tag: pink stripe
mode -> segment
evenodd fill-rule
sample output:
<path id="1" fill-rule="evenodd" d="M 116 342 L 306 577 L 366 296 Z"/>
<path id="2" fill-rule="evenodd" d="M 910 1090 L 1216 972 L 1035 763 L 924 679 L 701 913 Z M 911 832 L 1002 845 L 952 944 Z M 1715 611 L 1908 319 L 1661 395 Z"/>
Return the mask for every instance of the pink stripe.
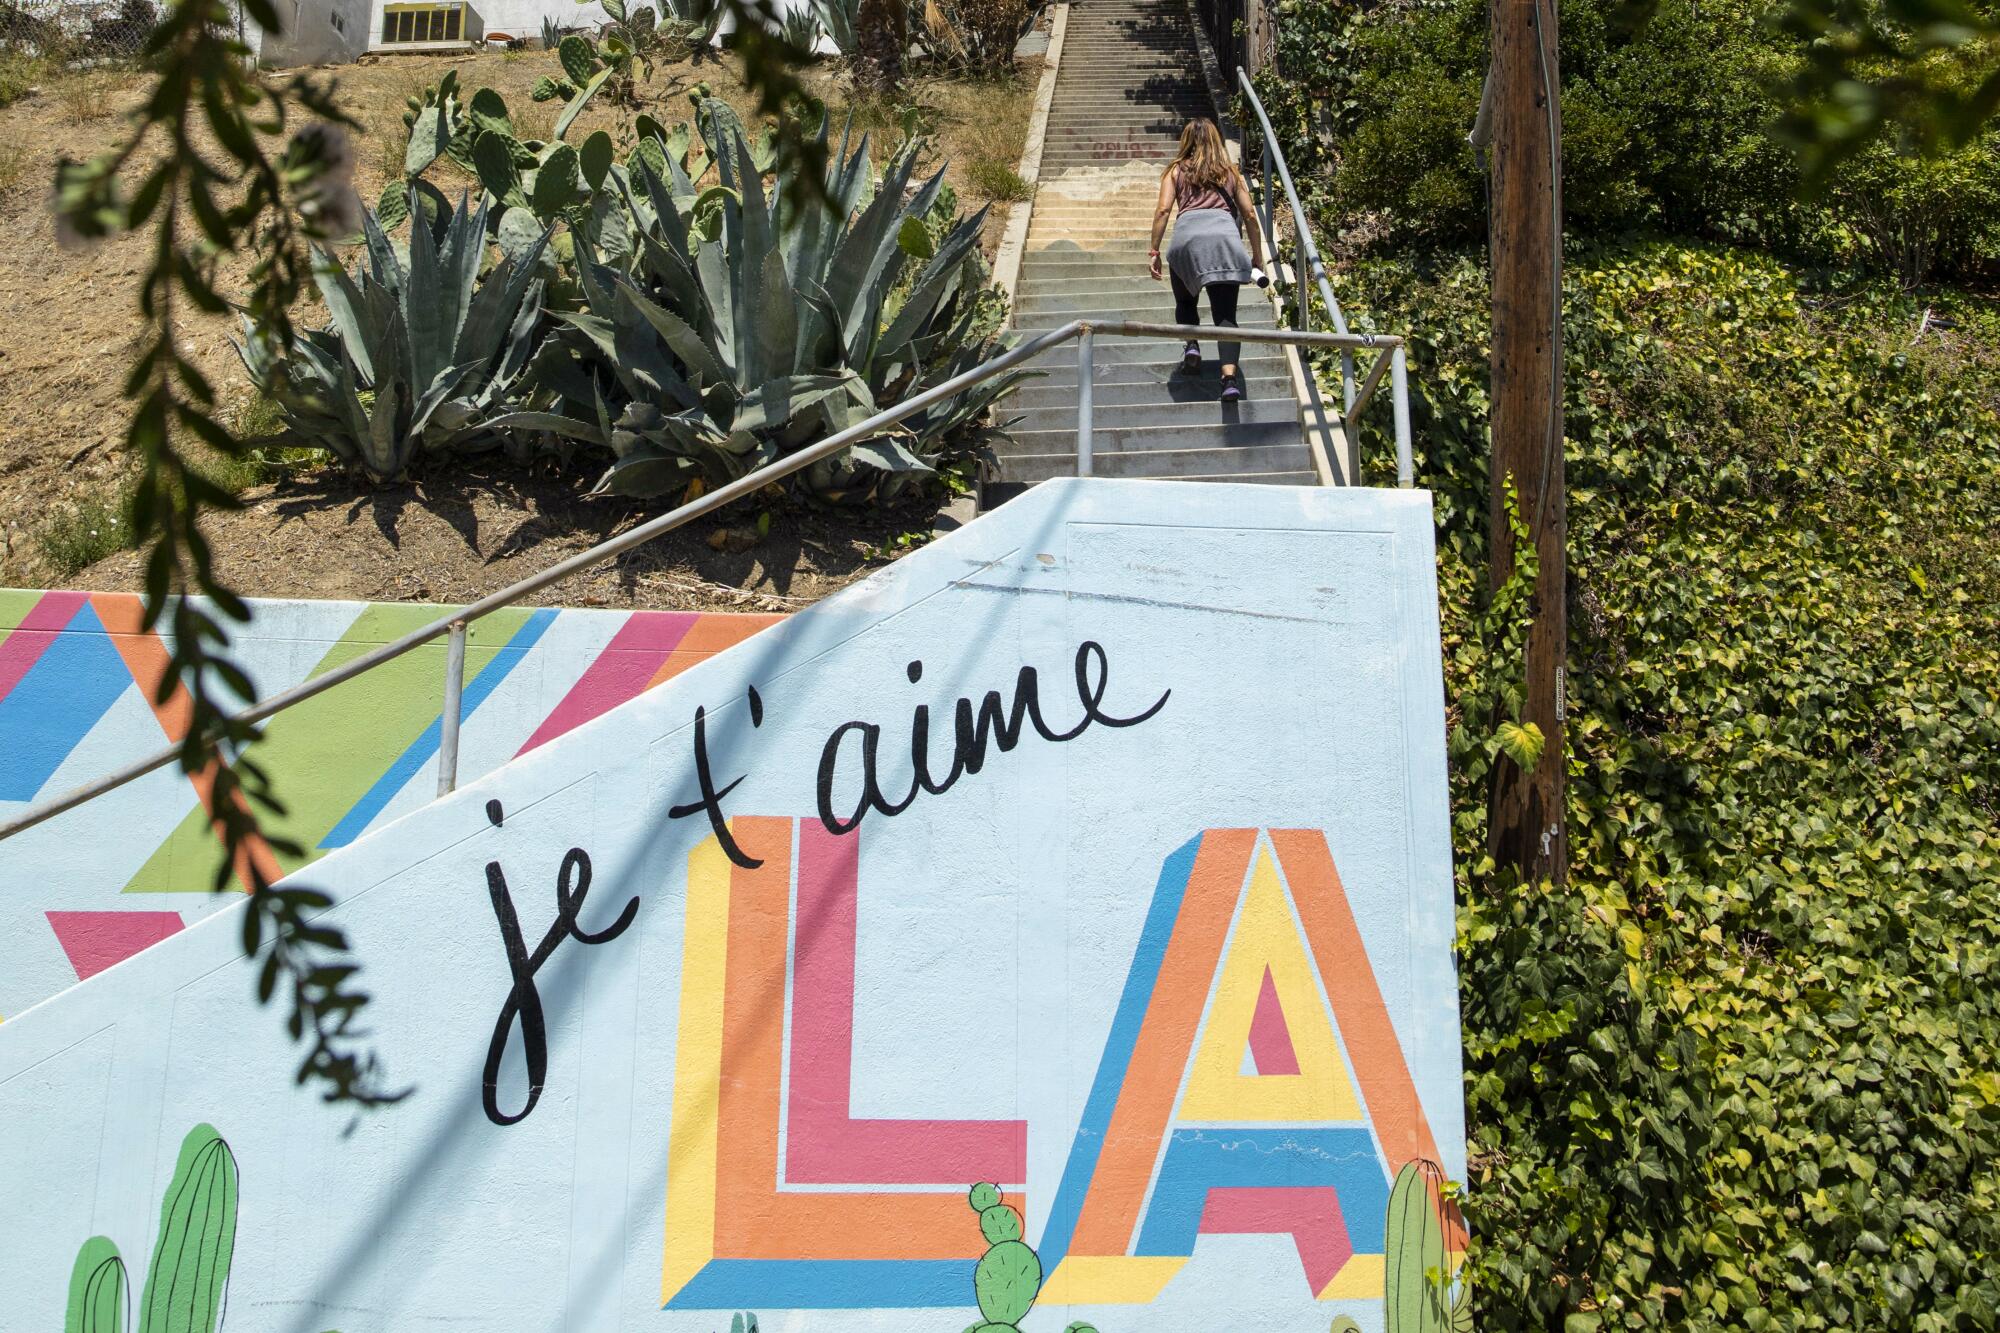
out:
<path id="1" fill-rule="evenodd" d="M 177 913 L 158 911 L 49 911 L 44 913 L 81 982 L 181 930 L 184 922 Z"/>
<path id="2" fill-rule="evenodd" d="M 54 635 L 62 631 L 88 599 L 89 594 L 84 592 L 52 591 L 44 594 L 14 630 L 0 645 L 0 698 L 6 697 L 33 666 L 53 640 Z"/>
<path id="3" fill-rule="evenodd" d="M 1026 1126 L 1024 1121 L 869 1120 L 850 1119 L 857 911 L 858 836 L 834 836 L 815 820 L 799 821 L 798 903 L 794 955 L 785 1180 L 792 1183 L 895 1184 L 1020 1183 L 1026 1180 Z"/>
<path id="4" fill-rule="evenodd" d="M 1252 1058 L 1258 1075 L 1296 1075 L 1301 1072 L 1269 966 L 1264 973 L 1249 1035 Z"/>
<path id="5" fill-rule="evenodd" d="M 517 753 L 517 757 L 631 699 L 646 689 L 658 669 L 700 617 L 698 613 L 637 611 L 632 614 L 562 700 Z"/>
<path id="6" fill-rule="evenodd" d="M 1208 1190 L 1198 1230 L 1204 1234 L 1291 1234 L 1313 1292 L 1322 1290 L 1354 1254 L 1334 1186 L 1272 1186 L 1268 1187 L 1212 1187 Z"/>

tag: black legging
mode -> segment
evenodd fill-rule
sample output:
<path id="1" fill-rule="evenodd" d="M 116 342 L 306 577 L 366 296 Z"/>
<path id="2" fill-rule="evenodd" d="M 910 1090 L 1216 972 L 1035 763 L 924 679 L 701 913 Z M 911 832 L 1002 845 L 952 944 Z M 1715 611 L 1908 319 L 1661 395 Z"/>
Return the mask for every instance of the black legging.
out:
<path id="1" fill-rule="evenodd" d="M 1239 286 L 1231 281 L 1206 284 L 1213 325 L 1219 328 L 1238 328 L 1236 317 Z M 1198 295 L 1188 289 L 1178 275 L 1170 275 L 1175 304 L 1175 320 L 1179 325 L 1190 326 L 1200 324 Z M 1240 342 L 1224 341 L 1219 343 L 1220 363 L 1225 366 L 1237 364 L 1240 354 Z"/>

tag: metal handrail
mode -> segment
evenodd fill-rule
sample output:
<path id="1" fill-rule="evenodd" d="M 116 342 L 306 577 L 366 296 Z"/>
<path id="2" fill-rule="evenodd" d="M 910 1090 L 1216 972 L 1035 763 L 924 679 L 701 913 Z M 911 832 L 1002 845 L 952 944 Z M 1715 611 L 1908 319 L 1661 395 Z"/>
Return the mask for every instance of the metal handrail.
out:
<path id="1" fill-rule="evenodd" d="M 441 728 L 439 796 L 455 789 L 467 629 L 469 624 L 604 560 L 619 555 L 826 458 L 966 388 L 1004 372 L 1074 338 L 1079 345 L 1078 473 L 1091 476 L 1094 354 L 1094 335 L 1185 340 L 1216 337 L 1217 327 L 1081 319 L 1035 337 L 932 388 L 590 548 L 235 714 L 233 722 L 259 722 L 437 639 L 448 636 L 445 690 Z M 177 743 L 0 822 L 1 841 L 174 762 L 183 750 Z M 1396 336 L 1246 328 L 1228 330 L 1231 341 L 1335 347 L 1346 351 L 1377 350 L 1378 365 L 1368 382 L 1369 395 L 1380 380 L 1379 363 L 1384 356 L 1401 357 L 1402 340 Z M 1401 373 L 1391 378 L 1399 431 L 1406 428 L 1407 414 Z M 1363 394 L 1349 411 L 1357 414 L 1369 399 Z"/>
<path id="2" fill-rule="evenodd" d="M 1244 67 L 1236 67 L 1237 81 L 1260 128 L 1263 186 L 1259 217 L 1275 254 L 1275 198 L 1272 188 L 1274 170 L 1290 209 L 1299 257 L 1299 270 L 1313 280 L 1338 334 L 1350 332 L 1313 236 L 1274 129 Z M 1399 486 L 1413 485 L 1413 461 L 1410 453 L 1406 385 L 1406 358 L 1399 342 L 1390 362 L 1397 411 L 1396 426 Z M 1346 430 L 1351 434 L 1357 418 L 1357 393 L 1352 352 L 1341 353 L 1342 395 Z M 1310 301 L 1302 290 L 1293 304 L 1297 321 L 1305 322 Z M 1379 378 L 1382 369 L 1378 364 L 1370 379 Z"/>

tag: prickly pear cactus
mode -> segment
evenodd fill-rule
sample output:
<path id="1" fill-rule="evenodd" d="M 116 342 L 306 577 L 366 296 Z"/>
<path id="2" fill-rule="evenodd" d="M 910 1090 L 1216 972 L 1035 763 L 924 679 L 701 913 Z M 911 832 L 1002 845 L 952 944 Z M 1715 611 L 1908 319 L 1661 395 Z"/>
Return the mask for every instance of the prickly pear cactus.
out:
<path id="1" fill-rule="evenodd" d="M 127 1272 L 115 1244 L 106 1237 L 91 1237 L 81 1248 L 73 1268 L 63 1333 L 124 1333 L 128 1303 Z"/>
<path id="2" fill-rule="evenodd" d="M 975 1296 L 984 1321 L 969 1328 L 966 1333 L 1020 1333 L 1019 1323 L 1032 1307 L 1042 1281 L 1041 1261 L 1032 1249 L 1022 1241 L 1022 1217 L 1003 1201 L 998 1187 L 988 1182 L 974 1185 L 968 1193 L 968 1204 L 978 1216 L 981 1232 L 990 1247 L 978 1263 L 974 1276 Z M 1073 1322 L 1064 1333 L 1097 1333 L 1091 1326 Z"/>
<path id="3" fill-rule="evenodd" d="M 731 1322 L 731 1333 L 758 1333 L 758 1323 L 757 1316 L 750 1312 L 741 1312 L 734 1315 Z"/>
<path id="4" fill-rule="evenodd" d="M 140 1333 L 212 1333 L 216 1329 L 228 1283 L 236 1230 L 238 1177 L 233 1153 L 213 1127 L 200 1123 L 184 1139 L 174 1174 L 162 1203 L 160 1228 L 140 1305 Z"/>

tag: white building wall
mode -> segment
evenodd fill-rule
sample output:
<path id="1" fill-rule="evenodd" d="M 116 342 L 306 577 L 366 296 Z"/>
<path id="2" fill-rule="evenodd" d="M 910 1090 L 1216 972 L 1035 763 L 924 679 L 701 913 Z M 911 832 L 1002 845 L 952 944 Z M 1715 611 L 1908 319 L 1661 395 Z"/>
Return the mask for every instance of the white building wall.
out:
<path id="1" fill-rule="evenodd" d="M 372 24 L 378 22 L 376 0 L 272 0 L 286 21 L 283 33 L 257 33 L 251 40 L 263 65 L 278 67 L 347 62 L 366 51 L 371 43 Z"/>
<path id="2" fill-rule="evenodd" d="M 608 20 L 600 3 L 580 3 L 576 0 L 469 0 L 471 7 L 478 15 L 488 36 L 503 33 L 513 37 L 539 39 L 544 17 L 564 27 L 594 29 Z M 383 6 L 391 0 L 334 0 L 338 3 L 368 5 L 369 28 L 362 50 L 376 45 L 375 34 L 380 31 Z M 780 13 L 806 8 L 811 0 L 775 0 L 774 9 Z M 659 11 L 665 8 L 659 0 L 627 0 L 633 9 L 649 5 Z M 326 0 L 305 0 L 306 3 L 322 3 Z"/>

